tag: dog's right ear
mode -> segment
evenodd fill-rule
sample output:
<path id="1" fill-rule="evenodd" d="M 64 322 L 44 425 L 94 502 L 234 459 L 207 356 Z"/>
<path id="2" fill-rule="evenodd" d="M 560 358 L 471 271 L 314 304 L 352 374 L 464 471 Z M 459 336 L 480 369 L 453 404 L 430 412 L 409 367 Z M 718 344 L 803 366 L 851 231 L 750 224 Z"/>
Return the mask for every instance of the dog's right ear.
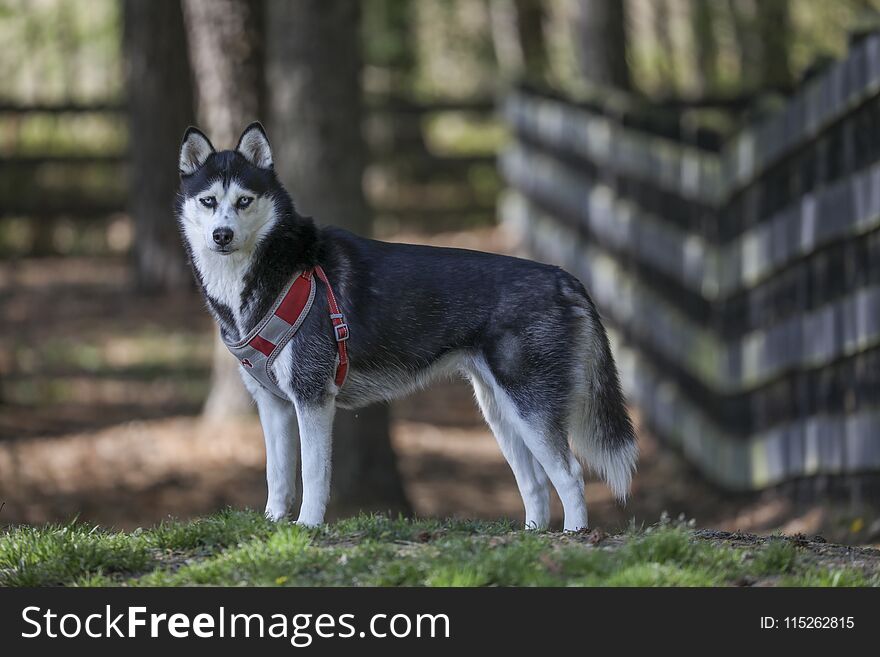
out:
<path id="1" fill-rule="evenodd" d="M 197 128 L 189 126 L 184 134 L 179 157 L 179 170 L 181 176 L 191 175 L 201 167 L 207 159 L 215 150 L 209 139 Z"/>

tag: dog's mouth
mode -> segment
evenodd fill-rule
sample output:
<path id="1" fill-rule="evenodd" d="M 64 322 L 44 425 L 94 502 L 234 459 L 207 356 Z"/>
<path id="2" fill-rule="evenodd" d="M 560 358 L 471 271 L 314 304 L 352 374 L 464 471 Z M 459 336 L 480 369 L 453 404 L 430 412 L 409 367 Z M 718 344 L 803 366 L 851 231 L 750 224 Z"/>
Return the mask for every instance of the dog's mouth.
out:
<path id="1" fill-rule="evenodd" d="M 227 256 L 237 251 L 239 248 L 227 247 L 213 246 L 210 247 L 213 252 L 222 255 Z"/>

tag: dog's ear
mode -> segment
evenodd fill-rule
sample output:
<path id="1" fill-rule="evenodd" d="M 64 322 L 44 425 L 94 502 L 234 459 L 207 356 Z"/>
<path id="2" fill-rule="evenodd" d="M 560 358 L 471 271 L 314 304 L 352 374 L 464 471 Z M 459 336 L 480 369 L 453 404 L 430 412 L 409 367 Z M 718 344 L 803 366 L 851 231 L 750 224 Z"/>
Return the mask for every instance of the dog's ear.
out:
<path id="1" fill-rule="evenodd" d="M 265 131 L 260 122 L 253 122 L 244 130 L 236 147 L 236 151 L 242 155 L 253 165 L 262 169 L 273 169 L 273 160 L 270 145 Z"/>
<path id="2" fill-rule="evenodd" d="M 185 132 L 181 146 L 179 158 L 179 169 L 181 176 L 191 175 L 201 167 L 207 159 L 215 150 L 209 139 L 197 128 L 190 126 Z"/>

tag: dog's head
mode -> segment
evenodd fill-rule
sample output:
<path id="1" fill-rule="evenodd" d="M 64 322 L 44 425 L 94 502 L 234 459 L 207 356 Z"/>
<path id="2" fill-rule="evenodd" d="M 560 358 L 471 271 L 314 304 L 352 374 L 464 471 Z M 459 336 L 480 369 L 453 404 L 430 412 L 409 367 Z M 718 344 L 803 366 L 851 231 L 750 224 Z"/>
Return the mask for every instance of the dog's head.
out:
<path id="1" fill-rule="evenodd" d="M 250 253 L 277 221 L 276 201 L 284 192 L 274 173 L 271 149 L 265 131 L 260 123 L 254 122 L 244 130 L 235 149 L 217 152 L 206 135 L 196 128 L 189 127 L 184 136 L 179 155 L 179 167 L 181 182 L 178 211 L 183 233 L 193 250 L 201 254 L 223 257 L 237 252 Z"/>

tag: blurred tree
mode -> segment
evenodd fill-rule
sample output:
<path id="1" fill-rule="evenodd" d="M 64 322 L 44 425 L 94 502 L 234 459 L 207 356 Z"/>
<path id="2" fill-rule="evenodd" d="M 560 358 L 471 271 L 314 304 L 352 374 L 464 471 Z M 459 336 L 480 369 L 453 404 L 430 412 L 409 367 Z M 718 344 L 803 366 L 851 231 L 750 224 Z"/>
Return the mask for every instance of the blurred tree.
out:
<path id="1" fill-rule="evenodd" d="M 208 131 L 215 145 L 220 148 L 232 148 L 246 125 L 262 116 L 265 106 L 264 61 L 264 0 L 183 0 L 184 16 L 188 35 L 189 49 L 195 80 L 198 119 Z"/>
<path id="2" fill-rule="evenodd" d="M 499 81 L 491 36 L 491 15 L 485 0 L 421 0 L 413 3 L 413 26 L 419 66 L 418 91 L 422 98 L 471 99 L 491 94 Z"/>
<path id="3" fill-rule="evenodd" d="M 267 0 L 267 74 L 270 133 L 278 172 L 300 211 L 315 216 L 321 223 L 331 223 L 368 236 L 372 221 L 361 183 L 367 156 L 362 130 L 363 106 L 361 87 L 360 3 L 343 0 Z M 388 405 L 375 405 L 356 412 L 337 411 L 334 429 L 334 460 L 332 505 L 337 513 L 358 509 L 409 510 L 390 443 Z"/>
<path id="4" fill-rule="evenodd" d="M 364 78 L 364 90 L 377 107 L 414 101 L 419 70 L 419 60 L 414 37 L 414 12 L 412 0 L 372 0 L 362 4 L 361 25 L 364 63 L 369 68 Z M 370 147 L 374 148 L 374 175 L 381 171 L 396 181 L 415 178 L 411 160 L 430 156 L 424 137 L 422 123 L 419 116 L 402 117 L 389 112 L 378 112 L 369 117 Z M 389 156 L 405 152 L 408 156 L 399 160 Z M 388 184 L 396 184 L 388 179 Z"/>
<path id="5" fill-rule="evenodd" d="M 744 0 L 728 0 L 728 4 L 739 61 L 739 85 L 741 89 L 753 89 L 760 74 L 761 65 L 760 44 L 755 32 L 754 5 Z M 748 11 L 751 6 L 751 15 Z"/>
<path id="6" fill-rule="evenodd" d="M 414 15 L 413 0 L 371 0 L 362 4 L 362 22 L 364 58 L 366 64 L 382 71 L 382 83 L 368 86 L 367 91 L 410 97 L 414 95 L 418 70 L 418 59 L 412 26 Z"/>
<path id="7" fill-rule="evenodd" d="M 653 30 L 662 55 L 657 57 L 659 85 L 669 90 L 678 90 L 678 69 L 676 59 L 676 46 L 672 34 L 672 22 L 670 16 L 669 0 L 655 0 L 653 4 L 654 11 Z"/>
<path id="8" fill-rule="evenodd" d="M 593 84 L 627 90 L 631 89 L 631 83 L 627 58 L 626 27 L 626 3 L 622 0 L 577 0 L 576 26 L 577 36 L 576 42 L 579 67 L 584 78 Z"/>
<path id="9" fill-rule="evenodd" d="M 492 38 L 497 62 L 503 73 L 510 77 L 522 77 L 528 80 L 537 81 L 545 81 L 548 69 L 548 59 L 544 33 L 545 9 L 543 0 L 489 0 Z"/>
<path id="10" fill-rule="evenodd" d="M 547 53 L 544 35 L 545 6 L 542 0 L 515 0 L 517 16 L 517 26 L 526 77 L 530 79 L 542 80 L 546 77 L 548 64 Z"/>
<path id="11" fill-rule="evenodd" d="M 761 89 L 786 90 L 793 87 L 794 78 L 790 63 L 790 43 L 792 39 L 792 28 L 788 0 L 761 0 L 757 5 L 757 28 L 761 45 L 761 64 L 759 70 L 759 84 Z"/>
<path id="12" fill-rule="evenodd" d="M 717 90 L 718 56 L 718 47 L 714 27 L 715 14 L 713 10 L 713 3 L 708 0 L 692 0 L 692 24 L 694 36 L 698 90 L 701 95 L 706 96 L 710 95 Z"/>
<path id="13" fill-rule="evenodd" d="M 243 127 L 262 117 L 265 109 L 263 0 L 183 0 L 184 15 L 196 92 L 198 122 L 218 148 L 233 148 Z M 218 332 L 215 336 L 211 389 L 204 408 L 204 417 L 213 420 L 247 414 L 253 411 L 251 399 L 240 378 L 237 364 L 221 341 Z"/>
<path id="14" fill-rule="evenodd" d="M 191 284 L 191 278 L 173 214 L 173 204 L 178 185 L 177 163 L 182 129 L 193 122 L 193 93 L 182 12 L 180 0 L 125 0 L 123 26 L 129 120 L 129 142 L 130 160 L 128 206 L 134 225 L 133 251 L 137 285 L 145 292 Z"/>

